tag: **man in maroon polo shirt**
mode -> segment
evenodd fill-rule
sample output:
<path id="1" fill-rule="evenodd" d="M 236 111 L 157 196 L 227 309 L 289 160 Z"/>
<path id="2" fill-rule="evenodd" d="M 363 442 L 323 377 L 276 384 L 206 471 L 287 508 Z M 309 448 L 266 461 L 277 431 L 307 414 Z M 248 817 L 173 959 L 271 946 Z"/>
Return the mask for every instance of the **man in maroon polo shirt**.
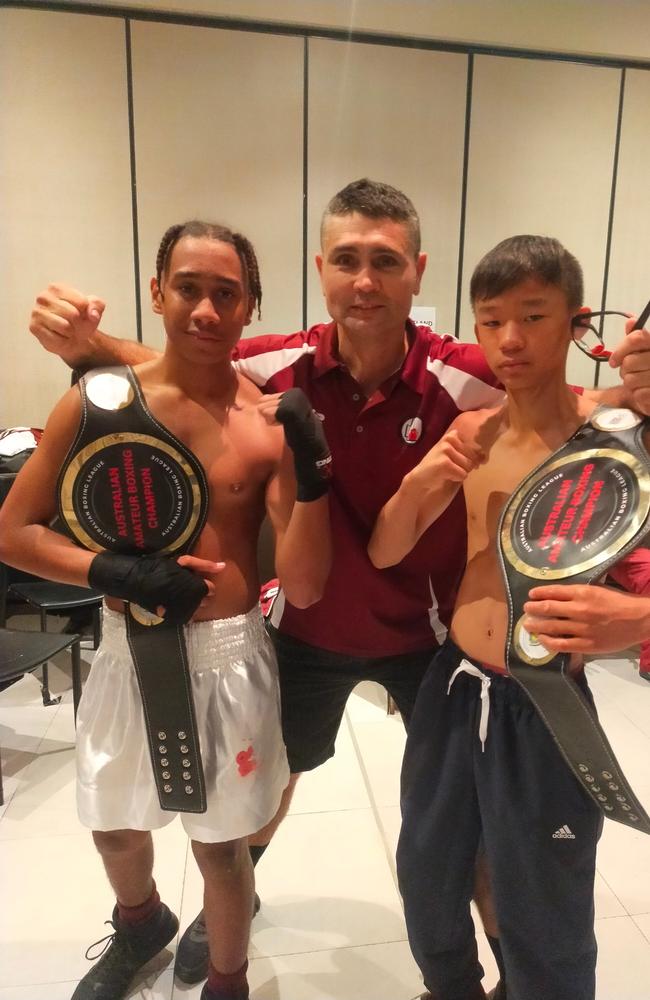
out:
<path id="1" fill-rule="evenodd" d="M 363 180 L 347 185 L 327 206 L 321 228 L 322 253 L 316 258 L 331 323 L 285 337 L 262 336 L 240 341 L 237 364 L 267 393 L 280 392 L 295 384 L 303 388 L 323 420 L 334 460 L 330 501 L 334 546 L 333 568 L 322 601 L 302 612 L 279 598 L 273 610 L 272 623 L 280 668 L 284 735 L 293 776 L 276 820 L 256 837 L 250 851 L 256 861 L 287 810 L 298 773 L 317 767 L 333 754 L 335 740 L 348 696 L 359 681 L 372 678 L 386 687 L 408 724 L 420 680 L 446 629 L 465 561 L 465 511 L 460 496 L 400 565 L 380 572 L 372 568 L 366 549 L 378 511 L 461 410 L 493 405 L 501 394 L 478 346 L 431 333 L 408 320 L 413 295 L 417 294 L 427 258 L 420 250 L 419 218 L 408 197 L 388 185 Z M 30 327 L 45 348 L 58 354 L 73 367 L 138 362 L 155 353 L 141 345 L 108 337 L 97 329 L 104 303 L 63 286 L 51 286 L 37 300 Z M 198 917 L 180 943 L 176 970 L 187 982 L 201 979 L 201 923 Z M 650 334 L 628 339 L 626 365 L 634 370 L 635 390 L 650 383 Z M 496 933 L 487 911 L 483 915 L 489 932 Z"/>

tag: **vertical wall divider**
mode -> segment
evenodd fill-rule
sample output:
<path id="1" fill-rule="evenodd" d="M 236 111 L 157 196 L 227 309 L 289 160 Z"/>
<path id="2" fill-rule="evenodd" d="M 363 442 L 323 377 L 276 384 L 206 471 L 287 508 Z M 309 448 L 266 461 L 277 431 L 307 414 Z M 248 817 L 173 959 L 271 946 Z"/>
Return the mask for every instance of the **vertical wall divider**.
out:
<path id="1" fill-rule="evenodd" d="M 601 310 L 605 310 L 607 306 L 608 283 L 616 196 L 623 113 L 626 76 L 626 68 L 622 67 L 621 74 L 618 110 L 613 160 L 611 189 L 606 243 L 601 302 Z M 598 387 L 599 379 L 600 365 L 595 365 L 594 387 Z M 605 316 L 600 316 L 599 329 L 602 337 Z"/>
<path id="2" fill-rule="evenodd" d="M 130 20 L 125 17 L 125 43 L 127 78 L 127 96 L 131 187 L 134 275 L 134 284 L 136 315 L 136 326 L 137 340 L 142 343 L 142 315 L 139 248 L 137 185 L 135 143 L 135 132 L 133 98 L 131 27 Z"/>
<path id="3" fill-rule="evenodd" d="M 471 52 L 468 56 L 464 145 L 462 175 L 459 232 L 457 285 L 454 334 L 459 338 L 464 258 L 464 251 L 466 216 L 466 210 L 471 123 L 474 56 Z"/>
<path id="4" fill-rule="evenodd" d="M 309 149 L 308 145 L 309 131 L 309 38 L 305 36 L 303 40 L 303 162 L 302 183 L 303 187 L 302 218 L 302 328 L 307 329 L 308 320 L 307 316 L 308 310 L 308 211 Z"/>

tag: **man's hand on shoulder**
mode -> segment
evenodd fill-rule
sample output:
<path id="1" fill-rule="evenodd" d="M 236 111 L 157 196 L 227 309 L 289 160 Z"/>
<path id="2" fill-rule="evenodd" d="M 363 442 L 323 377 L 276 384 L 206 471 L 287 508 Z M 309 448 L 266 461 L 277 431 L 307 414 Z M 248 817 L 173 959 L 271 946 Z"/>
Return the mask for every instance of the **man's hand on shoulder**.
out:
<path id="1" fill-rule="evenodd" d="M 51 284 L 37 296 L 30 320 L 30 331 L 47 351 L 58 355 L 71 367 L 87 367 L 94 362 L 93 341 L 106 304 L 96 296 L 87 296 L 77 290 L 65 285 Z"/>

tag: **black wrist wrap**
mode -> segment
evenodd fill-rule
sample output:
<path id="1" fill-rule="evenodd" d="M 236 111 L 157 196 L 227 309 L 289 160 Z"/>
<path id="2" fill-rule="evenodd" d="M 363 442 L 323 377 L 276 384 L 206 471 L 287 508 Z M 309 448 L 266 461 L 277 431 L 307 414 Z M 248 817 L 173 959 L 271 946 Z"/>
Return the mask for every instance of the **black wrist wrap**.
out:
<path id="1" fill-rule="evenodd" d="M 135 603 L 155 614 L 159 606 L 165 606 L 165 621 L 174 624 L 183 624 L 189 621 L 198 606 L 207 593 L 207 587 L 204 580 L 190 570 L 178 565 L 174 557 L 153 555 L 133 556 L 105 552 L 97 555 L 91 563 L 88 578 L 91 585 L 107 595 Z"/>
<path id="2" fill-rule="evenodd" d="M 328 491 L 331 472 L 331 455 L 321 421 L 314 412 L 304 392 L 298 388 L 292 388 L 284 393 L 277 410 L 276 419 L 283 424 L 286 440 L 293 453 L 297 487 L 297 500 L 301 502 L 311 502 L 325 495 Z"/>

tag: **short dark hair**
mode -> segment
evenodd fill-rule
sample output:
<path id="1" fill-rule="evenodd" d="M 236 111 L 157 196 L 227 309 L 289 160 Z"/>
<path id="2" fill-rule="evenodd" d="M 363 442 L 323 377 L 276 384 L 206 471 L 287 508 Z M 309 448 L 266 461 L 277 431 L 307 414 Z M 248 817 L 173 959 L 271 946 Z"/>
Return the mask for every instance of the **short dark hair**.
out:
<path id="1" fill-rule="evenodd" d="M 492 298 L 530 278 L 536 278 L 545 284 L 557 287 L 564 292 L 570 310 L 578 309 L 583 304 L 583 278 L 582 269 L 576 258 L 564 248 L 558 240 L 550 237 L 531 235 L 517 235 L 504 240 L 486 254 L 474 270 L 470 284 L 470 300 L 473 308 L 477 302 Z"/>
<path id="2" fill-rule="evenodd" d="M 252 243 L 244 236 L 223 225 L 196 220 L 191 220 L 181 224 L 176 224 L 168 228 L 161 240 L 156 259 L 156 279 L 160 288 L 162 275 L 167 273 L 168 264 L 173 248 L 180 239 L 186 236 L 205 237 L 233 246 L 238 255 L 247 289 L 260 319 L 261 313 L 262 289 L 258 262 Z"/>
<path id="3" fill-rule="evenodd" d="M 355 212 L 370 218 L 383 219 L 387 218 L 404 224 L 407 228 L 414 255 L 420 253 L 421 241 L 419 217 L 410 199 L 401 191 L 387 184 L 363 178 L 348 184 L 333 197 L 326 207 L 321 220 L 321 243 L 325 226 L 329 217 L 350 215 Z"/>

